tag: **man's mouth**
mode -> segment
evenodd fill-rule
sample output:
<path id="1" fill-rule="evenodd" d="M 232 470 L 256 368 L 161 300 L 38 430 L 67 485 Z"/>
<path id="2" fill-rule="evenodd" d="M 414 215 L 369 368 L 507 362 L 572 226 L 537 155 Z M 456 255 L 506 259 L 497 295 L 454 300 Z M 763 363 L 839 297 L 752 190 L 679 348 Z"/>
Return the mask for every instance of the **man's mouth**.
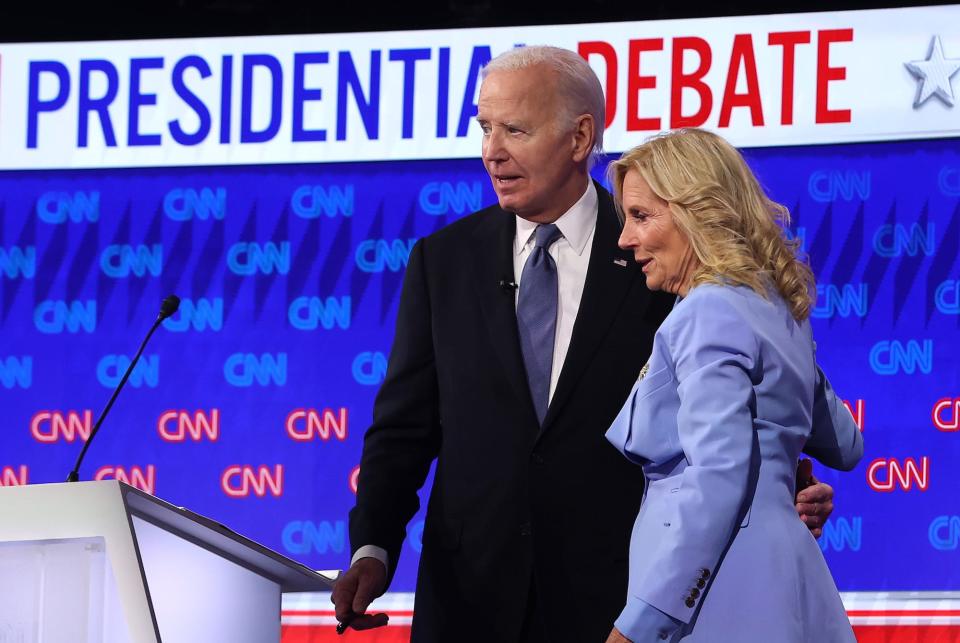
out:
<path id="1" fill-rule="evenodd" d="M 493 176 L 497 185 L 506 187 L 514 184 L 522 178 L 522 177 L 515 175 L 497 174 Z"/>

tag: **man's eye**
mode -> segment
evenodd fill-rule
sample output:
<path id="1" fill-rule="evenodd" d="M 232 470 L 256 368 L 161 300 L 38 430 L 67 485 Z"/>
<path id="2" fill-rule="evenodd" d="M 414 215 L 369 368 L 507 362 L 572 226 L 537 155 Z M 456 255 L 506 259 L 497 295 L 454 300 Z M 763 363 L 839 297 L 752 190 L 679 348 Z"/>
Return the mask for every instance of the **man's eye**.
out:
<path id="1" fill-rule="evenodd" d="M 524 131 L 517 127 L 509 126 L 507 128 L 508 133 L 513 134 L 524 133 L 522 132 Z"/>
<path id="2" fill-rule="evenodd" d="M 480 123 L 480 127 L 483 134 L 485 135 L 489 134 L 491 130 L 490 126 L 486 124 Z"/>

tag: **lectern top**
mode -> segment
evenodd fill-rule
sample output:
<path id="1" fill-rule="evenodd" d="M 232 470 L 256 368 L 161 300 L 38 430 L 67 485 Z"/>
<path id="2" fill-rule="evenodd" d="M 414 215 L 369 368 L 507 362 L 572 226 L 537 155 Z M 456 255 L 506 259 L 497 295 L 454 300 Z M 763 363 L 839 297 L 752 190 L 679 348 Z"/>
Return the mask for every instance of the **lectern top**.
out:
<path id="1" fill-rule="evenodd" d="M 118 483 L 129 513 L 155 525 L 279 584 L 282 592 L 330 591 L 335 578 L 313 570 L 254 541 L 239 534 L 222 524 L 183 507 L 179 507 L 121 482 Z"/>

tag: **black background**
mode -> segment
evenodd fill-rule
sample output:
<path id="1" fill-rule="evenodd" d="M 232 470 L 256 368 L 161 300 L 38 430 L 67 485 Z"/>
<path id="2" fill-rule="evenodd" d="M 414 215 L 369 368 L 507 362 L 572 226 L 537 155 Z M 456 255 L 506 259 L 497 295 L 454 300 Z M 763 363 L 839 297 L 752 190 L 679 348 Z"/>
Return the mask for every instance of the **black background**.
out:
<path id="1" fill-rule="evenodd" d="M 946 4 L 950 2 L 896 2 L 877 0 L 796 1 L 739 0 L 735 2 L 614 0 L 530 0 L 426 0 L 414 3 L 397 0 L 341 0 L 337 2 L 298 0 L 156 0 L 149 2 L 106 0 L 55 2 L 47 0 L 0 1 L 0 42 L 119 39 L 342 32 L 576 23 L 846 10 Z"/>

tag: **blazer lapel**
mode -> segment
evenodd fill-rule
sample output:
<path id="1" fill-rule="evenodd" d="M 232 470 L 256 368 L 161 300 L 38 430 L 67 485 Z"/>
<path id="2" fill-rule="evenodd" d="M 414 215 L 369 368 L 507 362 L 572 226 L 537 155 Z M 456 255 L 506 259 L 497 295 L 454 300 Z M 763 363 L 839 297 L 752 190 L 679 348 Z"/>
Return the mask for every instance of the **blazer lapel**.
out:
<path id="1" fill-rule="evenodd" d="M 598 185 L 598 216 L 583 293 L 573 330 L 569 349 L 541 430 L 541 434 L 546 431 L 559 415 L 614 319 L 632 285 L 640 273 L 631 253 L 618 248 L 617 243 L 620 232 L 620 226 L 610 194 Z"/>
<path id="2" fill-rule="evenodd" d="M 490 340 L 503 366 L 503 372 L 521 403 L 528 411 L 533 423 L 537 422 L 526 376 L 518 334 L 515 304 L 515 288 L 516 278 L 514 274 L 513 253 L 516 225 L 516 216 L 494 207 L 486 220 L 474 233 L 475 242 L 472 246 L 477 275 L 474 281 L 476 292 L 490 335 Z"/>

